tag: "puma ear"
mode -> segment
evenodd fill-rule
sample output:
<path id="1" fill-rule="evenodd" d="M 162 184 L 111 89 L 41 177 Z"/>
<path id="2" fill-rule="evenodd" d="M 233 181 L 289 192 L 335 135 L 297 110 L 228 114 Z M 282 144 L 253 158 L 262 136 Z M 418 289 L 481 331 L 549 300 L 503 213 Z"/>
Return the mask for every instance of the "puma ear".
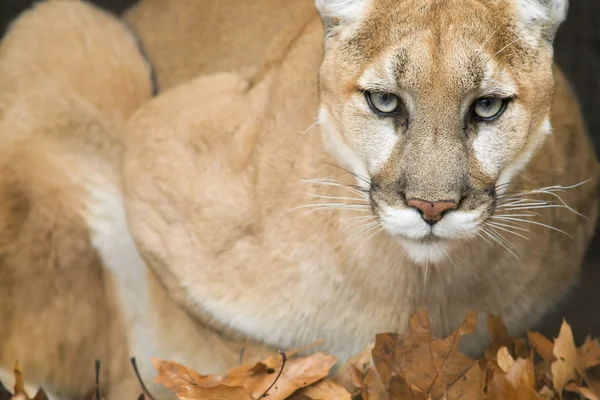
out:
<path id="1" fill-rule="evenodd" d="M 569 0 L 516 0 L 517 5 L 517 9 L 520 14 L 525 26 L 541 31 L 545 38 L 551 42 L 553 41 L 557 31 L 562 22 L 566 19 L 569 4 Z"/>
<path id="2" fill-rule="evenodd" d="M 368 0 L 316 0 L 316 7 L 322 19 L 326 29 L 342 24 L 354 22 L 356 20 L 364 13 Z"/>

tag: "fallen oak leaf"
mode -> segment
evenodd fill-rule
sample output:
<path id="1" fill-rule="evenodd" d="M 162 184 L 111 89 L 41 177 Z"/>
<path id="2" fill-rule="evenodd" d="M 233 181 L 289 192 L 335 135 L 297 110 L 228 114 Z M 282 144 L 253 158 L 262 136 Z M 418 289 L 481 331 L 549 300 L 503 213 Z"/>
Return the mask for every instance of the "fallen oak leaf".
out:
<path id="1" fill-rule="evenodd" d="M 582 366 L 584 370 L 595 366 L 600 365 L 600 348 L 596 340 L 592 340 L 588 335 L 585 340 L 583 345 L 579 348 L 578 353 L 579 358 Z"/>
<path id="2" fill-rule="evenodd" d="M 385 387 L 389 390 L 392 376 L 401 376 L 411 390 L 420 392 L 435 399 L 442 398 L 449 387 L 459 382 L 466 387 L 470 385 L 478 389 L 484 387 L 482 383 L 485 378 L 480 368 L 472 369 L 479 363 L 459 353 L 458 349 L 461 337 L 475 330 L 477 312 L 470 312 L 461 325 L 454 333 L 445 339 L 432 338 L 431 334 L 428 316 L 426 311 L 414 313 L 410 320 L 408 332 L 402 335 L 392 334 L 382 334 L 378 335 L 372 354 L 375 366 Z M 467 376 L 477 381 L 465 383 L 462 379 Z"/>
<path id="3" fill-rule="evenodd" d="M 493 314 L 487 314 L 487 327 L 490 338 L 490 344 L 487 349 L 484 356 L 487 360 L 495 361 L 500 348 L 505 347 L 509 352 L 513 359 L 520 358 L 527 358 L 530 351 L 525 340 L 523 338 L 510 336 L 501 316 Z"/>
<path id="4" fill-rule="evenodd" d="M 178 388 L 176 392 L 178 399 L 183 400 L 255 400 L 244 388 L 239 386 L 235 387 L 232 387 L 221 385 L 210 387 L 206 387 L 194 385 L 195 386 L 183 386 Z"/>
<path id="5" fill-rule="evenodd" d="M 368 368 L 374 368 L 372 360 L 372 351 L 374 344 L 369 344 L 359 353 L 346 362 L 338 371 L 336 376 L 331 379 L 345 388 L 354 397 L 361 393 L 363 385 L 364 376 Z"/>
<path id="6" fill-rule="evenodd" d="M 329 379 L 323 379 L 315 384 L 304 388 L 300 390 L 290 397 L 290 400 L 297 400 L 301 399 L 310 400 L 320 400 L 324 399 L 329 400 L 352 400 L 351 394 L 341 385 Z"/>
<path id="7" fill-rule="evenodd" d="M 518 358 L 506 373 L 499 367 L 495 372 L 491 384 L 491 399 L 503 400 L 506 399 L 532 400 L 539 400 L 544 399 L 535 390 L 535 382 L 533 356 L 526 358 Z"/>
<path id="8" fill-rule="evenodd" d="M 336 361 L 335 357 L 324 353 L 317 353 L 310 356 L 287 360 L 284 353 L 279 356 L 273 356 L 253 365 L 246 365 L 232 369 L 226 376 L 204 376 L 179 364 L 160 360 L 153 358 L 153 363 L 159 375 L 154 382 L 161 383 L 187 399 L 199 393 L 209 393 L 205 391 L 199 390 L 190 393 L 192 387 L 214 388 L 221 387 L 213 393 L 227 392 L 228 388 L 236 388 L 235 390 L 242 393 L 238 388 L 241 388 L 253 398 L 258 399 L 268 390 L 268 399 L 285 399 L 299 389 L 312 384 L 326 377 Z M 280 371 L 280 376 L 276 377 L 275 371 Z"/>
<path id="9" fill-rule="evenodd" d="M 201 375 L 194 371 L 180 364 L 173 362 L 161 360 L 157 358 L 152 358 L 151 361 L 158 375 L 153 381 L 162 385 L 169 389 L 177 389 L 184 386 L 198 385 L 202 381 L 207 378 L 207 376 Z"/>
<path id="10" fill-rule="evenodd" d="M 498 350 L 497 359 L 497 363 L 500 368 L 505 372 L 508 372 L 511 368 L 514 365 L 515 361 L 511 355 L 506 347 L 502 347 Z"/>
<path id="11" fill-rule="evenodd" d="M 528 340 L 533 347 L 536 352 L 541 356 L 543 360 L 548 362 L 552 362 L 556 359 L 553 352 L 554 346 L 552 342 L 547 338 L 543 335 L 537 332 L 527 331 Z"/>
<path id="12" fill-rule="evenodd" d="M 575 345 L 571 328 L 564 319 L 559 334 L 554 343 L 553 353 L 556 358 L 551 367 L 554 388 L 558 394 L 561 394 L 565 385 L 570 382 L 575 382 L 580 385 L 580 380 L 577 372 L 583 373 L 583 369 L 579 363 L 577 349 Z"/>
<path id="13" fill-rule="evenodd" d="M 383 383 L 380 376 L 374 368 L 368 368 L 364 374 L 363 377 L 361 392 L 360 392 L 362 400 L 387 400 L 389 397 L 388 390 Z"/>
<path id="14" fill-rule="evenodd" d="M 565 386 L 565 390 L 569 391 L 570 392 L 577 393 L 589 400 L 600 400 L 600 397 L 589 388 L 580 386 L 573 382 L 571 382 L 566 385 Z"/>

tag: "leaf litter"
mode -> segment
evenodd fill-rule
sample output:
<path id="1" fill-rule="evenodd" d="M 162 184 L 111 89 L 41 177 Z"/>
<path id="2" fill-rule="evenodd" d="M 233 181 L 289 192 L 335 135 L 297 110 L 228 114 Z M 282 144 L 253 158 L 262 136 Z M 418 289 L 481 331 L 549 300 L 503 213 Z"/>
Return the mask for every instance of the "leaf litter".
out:
<path id="1" fill-rule="evenodd" d="M 510 336 L 500 316 L 489 314 L 486 321 L 491 343 L 481 359 L 470 358 L 459 351 L 460 341 L 468 341 L 476 326 L 477 312 L 469 312 L 460 327 L 445 339 L 432 336 L 427 311 L 412 314 L 407 332 L 403 334 L 385 333 L 376 336 L 375 341 L 332 374 L 336 360 L 332 355 L 322 352 L 304 356 L 298 356 L 304 349 L 276 354 L 258 363 L 239 366 L 222 375 L 204 375 L 174 362 L 158 359 L 151 360 L 158 374 L 154 381 L 170 389 L 178 400 L 284 400 L 445 400 L 466 399 L 501 400 L 508 399 L 541 400 L 583 399 L 600 400 L 600 347 L 598 341 L 588 337 L 580 347 L 576 347 L 570 325 L 564 320 L 557 337 L 552 340 L 536 332 L 528 332 L 527 339 Z M 41 388 L 32 399 L 25 391 L 22 374 L 17 362 L 14 371 L 16 383 L 12 393 L 0 383 L 0 400 L 48 400 Z"/>

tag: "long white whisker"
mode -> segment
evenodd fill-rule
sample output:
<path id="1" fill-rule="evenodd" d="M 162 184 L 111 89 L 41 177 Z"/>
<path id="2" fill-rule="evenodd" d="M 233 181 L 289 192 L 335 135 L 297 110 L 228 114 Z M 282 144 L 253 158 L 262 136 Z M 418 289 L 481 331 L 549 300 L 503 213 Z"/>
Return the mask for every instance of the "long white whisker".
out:
<path id="1" fill-rule="evenodd" d="M 524 210 L 539 209 L 547 209 L 558 208 L 569 209 L 569 208 L 563 205 L 538 205 L 540 206 L 536 206 L 516 207 L 498 207 L 498 209 L 512 211 Z"/>
<path id="2" fill-rule="evenodd" d="M 366 191 L 359 190 L 352 186 L 346 185 L 334 180 L 323 179 L 321 180 L 301 180 L 301 182 L 310 184 L 326 186 L 339 187 L 343 188 L 353 193 L 357 194 L 361 196 L 367 196 Z"/>
<path id="3" fill-rule="evenodd" d="M 503 216 L 493 216 L 489 218 L 494 218 L 496 219 L 523 222 L 541 226 L 564 234 L 573 240 L 574 240 L 572 236 L 566 232 L 558 228 L 540 222 L 509 217 Z"/>
<path id="4" fill-rule="evenodd" d="M 520 227 L 506 223 L 505 223 L 487 221 L 484 223 L 492 224 L 518 230 L 526 232 L 530 232 L 530 230 L 525 228 Z"/>
<path id="5" fill-rule="evenodd" d="M 508 229 L 493 223 L 488 222 L 487 225 L 494 228 L 520 237 L 526 240 L 528 240 L 530 239 L 521 234 Z"/>
<path id="6" fill-rule="evenodd" d="M 377 219 L 377 216 L 373 215 L 368 215 L 370 216 L 360 216 L 345 218 L 339 220 L 344 222 L 349 221 L 356 220 L 360 221 L 364 220 L 368 220 L 373 219 L 371 220 Z"/>
<path id="7" fill-rule="evenodd" d="M 349 197 L 329 196 L 321 195 L 310 193 L 304 193 L 307 195 L 315 198 L 330 199 L 335 200 L 339 200 L 360 201 L 366 203 L 364 204 L 369 204 L 364 197 Z"/>
<path id="8" fill-rule="evenodd" d="M 348 227 L 341 232 L 342 235 L 347 235 L 351 236 L 351 233 L 360 235 L 359 236 L 359 237 L 366 232 L 370 231 L 370 230 L 376 226 L 379 226 L 379 221 L 373 221 L 375 222 L 371 222 L 363 223 L 363 224 L 356 227 L 352 226 Z"/>
<path id="9" fill-rule="evenodd" d="M 482 228 L 481 231 L 482 232 L 487 235 L 495 242 L 499 244 L 512 255 L 518 260 L 520 261 L 519 257 L 509 248 L 494 234 Z"/>

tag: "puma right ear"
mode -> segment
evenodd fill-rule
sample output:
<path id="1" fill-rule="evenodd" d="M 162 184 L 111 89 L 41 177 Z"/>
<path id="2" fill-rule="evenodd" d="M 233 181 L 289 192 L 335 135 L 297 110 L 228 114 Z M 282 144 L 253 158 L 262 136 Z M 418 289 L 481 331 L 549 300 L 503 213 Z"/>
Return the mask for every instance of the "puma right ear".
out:
<path id="1" fill-rule="evenodd" d="M 354 22 L 364 13 L 368 0 L 316 0 L 316 7 L 327 30 L 338 25 Z"/>
<path id="2" fill-rule="evenodd" d="M 523 25 L 532 32 L 540 32 L 548 40 L 552 42 L 559 27 L 566 18 L 569 5 L 569 0 L 516 0 L 517 11 L 520 15 Z"/>

